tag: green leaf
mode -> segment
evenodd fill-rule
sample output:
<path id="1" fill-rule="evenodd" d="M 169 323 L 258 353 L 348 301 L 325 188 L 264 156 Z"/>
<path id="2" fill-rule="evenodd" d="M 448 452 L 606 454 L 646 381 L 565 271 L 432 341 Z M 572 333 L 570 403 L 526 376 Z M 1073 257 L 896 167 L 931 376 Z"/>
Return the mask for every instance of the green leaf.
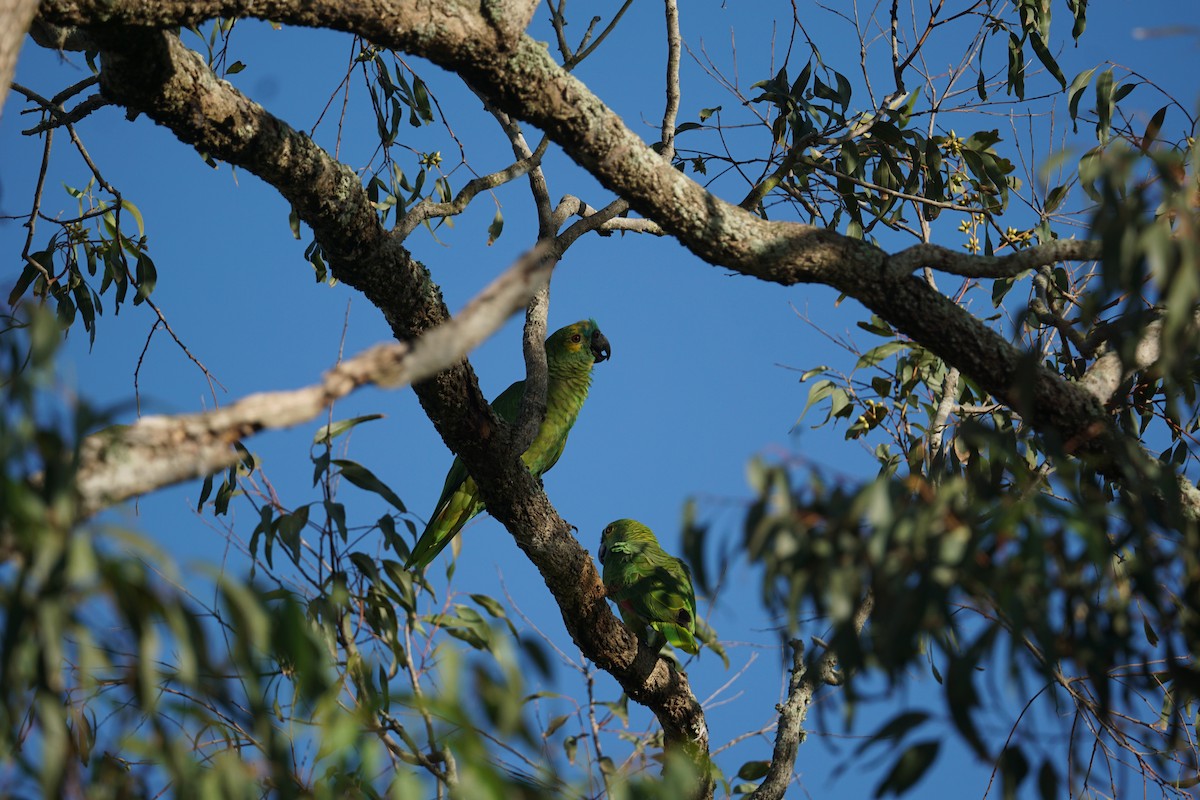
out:
<path id="1" fill-rule="evenodd" d="M 1038 778 L 1038 783 L 1039 793 L 1043 800 L 1055 800 L 1059 797 L 1058 792 L 1058 778 L 1056 770 L 1049 761 L 1044 761 L 1039 769 Z"/>
<path id="2" fill-rule="evenodd" d="M 312 459 L 314 466 L 312 485 L 315 487 L 328 470 L 331 458 L 328 449 L 324 449 L 316 456 Z"/>
<path id="3" fill-rule="evenodd" d="M 1113 93 L 1113 100 L 1114 104 L 1124 100 L 1140 84 L 1136 83 L 1126 83 L 1117 87 Z"/>
<path id="4" fill-rule="evenodd" d="M 835 418 L 842 416 L 850 416 L 853 410 L 853 404 L 846 390 L 841 388 L 835 388 L 832 392 L 830 398 L 830 417 Z"/>
<path id="5" fill-rule="evenodd" d="M 940 745 L 937 740 L 927 740 L 911 746 L 900 755 L 887 775 L 875 790 L 875 797 L 881 797 L 887 794 L 900 795 L 907 791 L 921 779 L 937 757 Z"/>
<path id="6" fill-rule="evenodd" d="M 895 336 L 895 332 L 887 322 L 877 316 L 873 315 L 868 321 L 859 321 L 856 323 L 859 328 L 876 335 L 890 338 Z"/>
<path id="7" fill-rule="evenodd" d="M 498 239 L 502 232 L 504 225 L 504 221 L 501 209 L 497 207 L 496 213 L 492 222 L 487 229 L 488 235 L 487 245 L 490 246 Z"/>
<path id="8" fill-rule="evenodd" d="M 827 379 L 823 379 L 814 383 L 810 388 L 808 395 L 808 399 L 800 417 L 797 420 L 797 424 L 803 419 L 810 407 L 831 395 L 835 386 L 832 381 Z"/>
<path id="9" fill-rule="evenodd" d="M 722 106 L 718 106 L 714 107 L 701 109 L 698 115 L 700 122 L 704 122 L 714 114 L 722 110 Z"/>
<path id="10" fill-rule="evenodd" d="M 420 78 L 414 75 L 413 88 L 414 104 L 413 109 L 425 123 L 432 123 L 434 118 L 426 85 Z"/>
<path id="11" fill-rule="evenodd" d="M 1111 67 L 1100 74 L 1097 79 L 1095 88 L 1097 121 L 1096 127 L 1097 137 L 1102 143 L 1108 140 L 1111 124 L 1113 105 L 1113 73 Z"/>
<path id="12" fill-rule="evenodd" d="M 225 70 L 227 75 L 237 74 L 244 70 L 246 66 L 242 61 L 236 61 Z"/>
<path id="13" fill-rule="evenodd" d="M 233 443 L 233 448 L 237 451 L 239 458 L 239 464 L 248 472 L 252 472 L 256 466 L 255 458 L 239 439 Z"/>
<path id="14" fill-rule="evenodd" d="M 1074 18 L 1072 33 L 1073 39 L 1077 41 L 1084 31 L 1086 27 L 1086 15 L 1088 0 L 1067 0 L 1068 6 L 1072 11 Z"/>
<path id="15" fill-rule="evenodd" d="M 393 490 L 376 477 L 370 470 L 353 461 L 338 459 L 334 459 L 333 463 L 340 468 L 340 474 L 351 483 L 360 488 L 377 494 L 390 503 L 403 513 L 407 510 L 402 500 L 395 494 Z"/>
<path id="16" fill-rule="evenodd" d="M 770 761 L 755 760 L 744 763 L 739 769 L 736 776 L 742 780 L 753 781 L 759 780 L 767 774 L 770 768 Z"/>
<path id="17" fill-rule="evenodd" d="M 564 751 L 569 763 L 573 765 L 575 762 L 575 758 L 578 747 L 578 736 L 568 736 L 563 743 Z"/>
<path id="18" fill-rule="evenodd" d="M 1014 34 L 1010 32 L 1008 47 L 1008 66 L 1007 81 L 1009 92 L 1015 94 L 1020 100 L 1024 100 L 1024 56 L 1021 40 Z"/>
<path id="19" fill-rule="evenodd" d="M 1035 31 L 1031 31 L 1029 38 L 1034 51 L 1039 59 L 1064 90 L 1066 89 L 1066 82 L 1065 77 L 1057 63 L 1049 51 L 1041 35 Z"/>
<path id="20" fill-rule="evenodd" d="M 123 198 L 120 202 L 121 208 L 129 213 L 133 216 L 138 227 L 139 238 L 144 237 L 144 224 L 142 215 L 139 209 L 131 202 Z"/>
<path id="21" fill-rule="evenodd" d="M 835 71 L 834 75 L 837 83 L 837 100 L 844 110 L 848 107 L 849 102 L 852 96 L 852 88 L 848 79 L 843 75 Z"/>
<path id="22" fill-rule="evenodd" d="M 856 369 L 874 366 L 901 351 L 906 350 L 911 347 L 910 343 L 901 341 L 887 342 L 869 350 L 861 356 L 856 363 Z"/>
<path id="23" fill-rule="evenodd" d="M 57 309 L 57 315 L 60 322 L 64 328 L 70 327 L 74 321 L 76 313 L 75 305 L 67 294 L 63 294 L 58 298 Z"/>
<path id="24" fill-rule="evenodd" d="M 1048 214 L 1053 213 L 1061 204 L 1067 195 L 1068 191 L 1068 187 L 1064 185 L 1055 187 L 1048 192 L 1043 208 L 1043 213 Z"/>
<path id="25" fill-rule="evenodd" d="M 1140 143 L 1140 149 L 1144 152 L 1148 152 L 1153 144 L 1156 140 L 1164 122 L 1168 106 L 1163 106 L 1153 115 L 1146 128 Z"/>
<path id="26" fill-rule="evenodd" d="M 1159 639 L 1154 629 L 1151 625 L 1149 619 L 1143 618 L 1144 633 L 1149 644 L 1152 648 L 1157 646 Z"/>
<path id="27" fill-rule="evenodd" d="M 211 493 L 213 486 L 214 475 L 210 473 L 204 479 L 197 504 L 197 514 L 201 511 L 205 502 Z"/>
<path id="28" fill-rule="evenodd" d="M 354 551 L 349 554 L 349 559 L 361 574 L 371 579 L 373 583 L 378 582 L 379 577 L 377 568 L 373 559 L 367 554 L 358 551 Z"/>
<path id="29" fill-rule="evenodd" d="M 346 520 L 346 513 L 344 504 L 330 500 L 323 501 L 328 518 L 333 521 L 343 542 L 348 541 L 348 530 Z"/>
<path id="30" fill-rule="evenodd" d="M 802 383 L 805 382 L 814 376 L 828 371 L 828 366 L 823 365 L 804 371 L 798 381 Z"/>
<path id="31" fill-rule="evenodd" d="M 992 299 L 993 307 L 998 308 L 1015 283 L 1015 279 L 1011 278 L 1004 278 L 993 281 L 992 290 Z"/>
<path id="32" fill-rule="evenodd" d="M 314 437 L 313 444 L 327 443 L 337 437 L 361 423 L 383 418 L 383 414 L 375 413 L 337 421 L 320 427 Z"/>
<path id="33" fill-rule="evenodd" d="M 153 261 L 143 252 L 139 252 L 137 257 L 136 274 L 137 293 L 134 299 L 134 305 L 138 305 L 149 297 L 154 290 L 157 282 L 157 273 Z"/>
<path id="34" fill-rule="evenodd" d="M 401 607 L 411 613 L 415 610 L 415 598 L 412 573 L 404 568 L 399 562 L 386 558 L 383 562 L 384 572 L 396 588 Z"/>
<path id="35" fill-rule="evenodd" d="M 1029 772 L 1028 760 L 1018 747 L 1009 746 L 1002 751 L 998 763 L 1002 778 L 1003 797 L 1007 800 L 1017 797 L 1017 791 Z"/>
<path id="36" fill-rule="evenodd" d="M 290 513 L 280 517 L 277 524 L 277 534 L 280 541 L 288 548 L 291 553 L 293 561 L 299 560 L 300 553 L 301 533 L 308 523 L 309 506 L 301 506 Z"/>
<path id="37" fill-rule="evenodd" d="M 43 274 L 34 264 L 26 263 L 23 271 L 14 286 L 8 298 L 9 305 L 15 305 L 35 279 Z M 29 259 L 44 267 L 48 273 L 52 267 L 52 259 L 53 253 L 49 251 L 41 251 L 30 255 Z"/>
<path id="38" fill-rule="evenodd" d="M 1067 91 L 1068 97 L 1068 108 L 1070 116 L 1073 121 L 1078 119 L 1078 106 L 1083 93 L 1097 68 L 1092 68 L 1078 74 L 1072 81 Z"/>
<path id="39" fill-rule="evenodd" d="M 496 600 L 490 596 L 479 594 L 469 594 L 470 598 L 479 605 L 492 616 L 501 619 L 507 619 L 507 616 L 502 605 Z"/>
<path id="40" fill-rule="evenodd" d="M 555 733 L 564 724 L 571 719 L 572 715 L 568 714 L 563 714 L 552 718 L 546 726 L 542 733 L 542 738 L 547 739 Z"/>
<path id="41" fill-rule="evenodd" d="M 867 739 L 860 744 L 856 751 L 857 755 L 861 755 L 874 744 L 887 741 L 900 741 L 914 729 L 927 721 L 930 717 L 929 713 L 922 711 L 910 711 L 897 714 Z"/>

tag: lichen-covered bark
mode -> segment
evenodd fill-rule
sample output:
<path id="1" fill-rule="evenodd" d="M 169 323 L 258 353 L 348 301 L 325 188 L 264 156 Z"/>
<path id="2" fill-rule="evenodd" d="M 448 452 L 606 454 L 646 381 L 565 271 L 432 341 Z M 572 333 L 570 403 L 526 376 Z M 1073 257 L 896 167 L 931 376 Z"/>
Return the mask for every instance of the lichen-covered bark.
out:
<path id="1" fill-rule="evenodd" d="M 0 0 L 0 109 L 1 111 L 15 73 L 16 62 L 27 30 L 37 10 L 38 0 Z"/>
<path id="2" fill-rule="evenodd" d="M 217 16 L 250 16 L 293 24 L 354 32 L 378 45 L 420 55 L 462 76 L 501 110 L 540 127 L 577 162 L 639 212 L 707 262 L 778 284 L 824 283 L 852 297 L 1021 413 L 1024 420 L 1070 451 L 1086 452 L 1098 467 L 1118 472 L 1129 468 L 1130 442 L 1119 439 L 1100 400 L 1085 387 L 1065 381 L 910 273 L 923 265 L 957 274 L 1009 274 L 1058 259 L 1095 258 L 1095 247 L 1087 243 L 1052 243 L 1003 260 L 977 258 L 932 247 L 916 248 L 892 256 L 866 243 L 823 229 L 794 223 L 765 221 L 711 194 L 655 153 L 585 86 L 555 63 L 543 44 L 523 35 L 512 20 L 527 19 L 531 2 L 424 0 L 400 3 L 377 0 L 185 0 L 45 0 L 39 12 L 46 23 L 85 26 L 101 45 L 105 95 L 170 127 L 180 139 L 259 175 L 279 189 L 316 233 L 341 280 L 365 293 L 383 312 L 400 340 L 413 339 L 447 319 L 446 309 L 426 270 L 380 227 L 355 176 L 309 141 L 218 80 L 174 38 L 149 28 L 195 23 Z M 656 710 L 670 741 L 708 745 L 702 717 L 684 677 L 636 646 L 608 610 L 593 565 L 531 476 L 496 441 L 497 423 L 483 400 L 470 367 L 464 364 L 414 388 L 449 447 L 458 452 L 479 484 L 490 512 L 506 526 L 542 573 L 560 605 L 568 630 L 590 657 L 617 677 L 630 696 Z"/>
<path id="3" fill-rule="evenodd" d="M 440 293 L 425 267 L 412 258 L 399 239 L 382 228 L 356 176 L 301 133 L 290 128 L 211 73 L 198 55 L 185 48 L 175 36 L 147 28 L 108 25 L 91 27 L 86 31 L 101 55 L 101 87 L 106 97 L 169 128 L 183 142 L 255 174 L 276 188 L 314 231 L 338 279 L 360 291 L 383 312 L 398 340 L 412 342 L 450 319 Z M 480 487 L 490 513 L 504 524 L 537 566 L 560 607 L 568 630 L 586 655 L 616 678 L 630 697 L 650 708 L 661 721 L 667 741 L 706 756 L 709 736 L 702 712 L 683 674 L 676 672 L 621 627 L 604 600 L 604 592 L 589 555 L 579 544 L 535 480 L 497 434 L 499 424 L 481 394 L 471 367 L 465 362 L 413 387 L 426 411 L 449 446 L 460 455 Z M 536 269 L 538 259 L 530 259 L 529 269 Z"/>
<path id="4" fill-rule="evenodd" d="M 47 20 L 75 24 L 95 20 L 164 25 L 198 21 L 220 14 L 233 14 L 357 32 L 379 45 L 416 53 L 458 73 L 507 113 L 541 127 L 581 166 L 705 261 L 779 284 L 824 283 L 845 292 L 1015 408 L 1040 432 L 1074 449 L 1086 446 L 1101 467 L 1120 468 L 1119 457 L 1109 444 L 1115 434 L 1107 413 L 1092 395 L 1024 357 L 1018 349 L 967 312 L 907 274 L 927 262 L 939 267 L 985 263 L 939 249 L 897 253 L 895 265 L 879 248 L 825 229 L 795 223 L 765 221 L 711 194 L 656 154 L 584 85 L 555 63 L 543 43 L 495 25 L 480 8 L 492 4 L 417 2 L 400 6 L 375 0 L 352 2 L 168 2 L 149 4 L 128 0 L 49 0 L 40 11 Z M 1092 246 L 1047 247 L 1045 257 L 1093 258 Z M 1015 270 L 1037 262 L 1041 253 L 1035 248 L 1009 260 Z"/>

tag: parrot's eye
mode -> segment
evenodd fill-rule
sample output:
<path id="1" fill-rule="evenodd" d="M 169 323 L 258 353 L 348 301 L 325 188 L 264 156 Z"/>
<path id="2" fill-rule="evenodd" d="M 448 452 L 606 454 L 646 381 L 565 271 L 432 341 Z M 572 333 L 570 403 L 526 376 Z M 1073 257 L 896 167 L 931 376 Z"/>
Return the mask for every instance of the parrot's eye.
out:
<path id="1" fill-rule="evenodd" d="M 571 337 L 571 341 L 575 343 L 580 343 L 581 339 L 582 338 L 580 334 L 576 333 Z"/>

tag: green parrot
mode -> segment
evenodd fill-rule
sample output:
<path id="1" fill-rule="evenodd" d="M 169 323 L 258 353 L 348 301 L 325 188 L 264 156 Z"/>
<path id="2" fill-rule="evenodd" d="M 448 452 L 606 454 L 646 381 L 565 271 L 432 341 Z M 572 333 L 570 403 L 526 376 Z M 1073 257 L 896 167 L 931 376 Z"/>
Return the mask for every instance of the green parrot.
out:
<path id="1" fill-rule="evenodd" d="M 588 394 L 593 364 L 611 358 L 610 344 L 593 319 L 580 321 L 557 330 L 546 340 L 547 376 L 546 412 L 536 437 L 522 456 L 522 461 L 534 476 L 539 478 L 555 464 L 563 452 L 567 437 Z M 423 570 L 452 540 L 468 521 L 485 509 L 476 486 L 460 459 L 456 457 L 446 478 L 443 490 L 431 518 L 408 559 L 406 568 Z M 526 384 L 524 380 L 512 384 L 490 404 L 497 416 L 509 424 L 515 421 Z"/>
<path id="2" fill-rule="evenodd" d="M 695 599 L 690 573 L 683 561 L 666 553 L 659 545 L 652 531 L 642 523 L 629 519 L 622 519 L 610 523 L 602 532 L 599 558 L 603 568 L 602 576 L 608 595 L 618 605 L 625 623 L 639 638 L 653 646 L 664 638 L 673 646 L 694 655 L 700 650 L 695 637 L 696 630 Z"/>

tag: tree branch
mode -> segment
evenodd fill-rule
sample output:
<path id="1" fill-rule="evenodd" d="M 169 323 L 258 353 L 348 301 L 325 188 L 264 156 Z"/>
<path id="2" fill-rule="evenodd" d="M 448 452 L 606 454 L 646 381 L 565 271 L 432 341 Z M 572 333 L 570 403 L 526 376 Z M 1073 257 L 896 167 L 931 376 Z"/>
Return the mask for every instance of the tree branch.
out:
<path id="1" fill-rule="evenodd" d="M 1133 361 L 1126 363 L 1117 349 L 1110 350 L 1092 363 L 1078 383 L 1079 387 L 1094 396 L 1101 403 L 1111 402 L 1120 386 L 1136 373 L 1154 365 L 1161 357 L 1161 338 L 1163 319 L 1156 319 L 1141 329 L 1140 337 L 1133 349 Z M 1200 312 L 1193 316 L 1192 325 L 1200 330 Z"/>
<path id="2" fill-rule="evenodd" d="M 661 130 L 662 157 L 670 163 L 675 151 L 674 145 L 675 129 L 680 100 L 679 62 L 682 44 L 679 26 L 677 0 L 664 0 L 668 54 L 666 74 L 666 100 Z"/>
<path id="3" fill-rule="evenodd" d="M 198 66 L 181 62 L 188 74 L 166 73 L 160 49 L 183 49 L 176 43 L 158 44 L 145 29 L 116 29 L 112 21 L 163 26 L 194 23 L 219 15 L 248 16 L 357 33 L 379 45 L 417 54 L 457 73 L 507 113 L 540 127 L 583 167 L 637 211 L 709 263 L 779 284 L 823 283 L 855 299 L 1017 411 L 1042 434 L 1070 452 L 1087 451 L 1097 469 L 1134 477 L 1144 468 L 1093 393 L 1062 378 L 911 273 L 922 266 L 961 275 L 1005 277 L 1060 260 L 1096 259 L 1097 243 L 1059 240 L 997 258 L 971 256 L 923 243 L 891 257 L 874 246 L 819 227 L 763 220 L 713 195 L 666 162 L 568 71 L 555 64 L 544 46 L 527 36 L 511 37 L 485 14 L 429 0 L 398 5 L 375 0 L 343 3 L 330 0 L 194 0 L 148 4 L 134 0 L 47 0 L 40 11 L 49 22 L 106 25 L 92 29 L 106 51 L 102 84 L 106 95 L 169 126 L 186 142 L 203 141 L 207 151 L 257 172 L 289 197 L 335 261 L 335 275 L 373 299 L 403 340 L 442 322 L 447 313 L 425 270 L 397 244 L 383 236 L 352 172 L 306 158 L 316 147 L 279 123 L 261 120 L 262 109 L 241 98 L 230 108 L 205 106 L 210 99 L 237 94 Z M 555 590 L 572 636 L 588 638 L 568 609 L 580 610 L 577 590 L 556 583 L 568 574 L 577 575 L 586 594 L 595 570 L 528 473 L 492 445 L 497 422 L 483 402 L 470 369 L 465 364 L 416 389 L 427 412 L 477 480 L 490 512 L 506 525 Z M 658 707 L 669 740 L 687 740 L 686 717 Z M 311 192 L 316 177 L 334 191 Z M 277 168 L 279 152 L 288 154 L 286 169 Z M 608 660 L 618 671 L 634 663 Z M 194 91 L 176 96 L 182 82 Z M 302 154 L 299 171 L 290 158 Z"/>
<path id="4" fill-rule="evenodd" d="M 377 345 L 327 371 L 321 382 L 301 389 L 255 394 L 217 410 L 195 414 L 145 417 L 129 426 L 113 426 L 83 440 L 78 485 L 84 515 L 88 516 L 126 499 L 229 467 L 240 458 L 232 444 L 264 430 L 286 428 L 311 420 L 334 402 L 366 384 L 397 388 L 424 380 L 457 363 L 493 333 L 526 302 L 534 288 L 527 276 L 537 271 L 529 264 L 544 259 L 533 251 L 517 261 L 464 307 L 457 316 L 429 331 L 412 343 Z"/>
<path id="5" fill-rule="evenodd" d="M 429 0 L 407 4 L 308 2 L 166 3 L 141 6 L 140 12 L 125 1 L 109 5 L 63 1 L 43 7 L 44 23 L 136 21 L 142 26 L 98 25 L 87 30 L 100 48 L 102 93 L 112 101 L 168 127 L 181 141 L 257 175 L 280 192 L 315 233 L 338 279 L 361 292 L 381 310 L 398 339 L 410 343 L 450 319 L 442 298 L 428 271 L 380 223 L 356 175 L 312 142 L 216 77 L 198 55 L 185 48 L 176 37 L 144 26 L 194 21 L 216 13 L 257 16 L 342 30 L 370 30 L 369 38 L 384 40 L 403 30 L 413 47 L 435 29 L 461 46 L 495 54 L 507 46 L 485 20 L 469 15 L 446 18 L 447 5 Z M 630 635 L 613 616 L 593 563 L 518 457 L 501 447 L 501 425 L 480 393 L 474 371 L 464 362 L 413 386 L 428 416 L 476 481 L 490 514 L 503 524 L 541 572 L 562 613 L 567 630 L 590 659 L 615 677 L 629 697 L 651 709 L 662 725 L 666 743 L 703 756 L 708 753 L 708 732 L 702 711 L 685 677 Z M 543 242 L 519 261 L 518 273 L 533 287 L 542 280 Z"/>
<path id="6" fill-rule="evenodd" d="M 779 717 L 773 754 L 767 774 L 757 789 L 749 796 L 750 800 L 781 800 L 791 782 L 798 750 L 805 738 L 803 724 L 816 693 L 822 686 L 839 684 L 840 678 L 837 673 L 837 657 L 833 651 L 827 649 L 811 664 L 805 663 L 803 642 L 792 639 L 793 661 L 787 698 L 784 704 L 777 707 Z M 860 634 L 870 616 L 875 601 L 869 592 L 854 613 L 853 625 L 856 632 Z"/>
<path id="7" fill-rule="evenodd" d="M 967 254 L 934 244 L 920 243 L 889 257 L 889 265 L 899 272 L 910 273 L 920 268 L 927 267 L 955 275 L 972 278 L 1012 278 L 1028 270 L 1051 265 L 1063 261 L 1084 261 L 1099 260 L 1101 253 L 1100 243 L 1096 241 L 1069 239 L 1059 239 L 1022 249 L 1003 256 L 984 256 Z"/>
<path id="8" fill-rule="evenodd" d="M 2 109 L 15 73 L 16 63 L 24 38 L 37 11 L 39 0 L 0 0 L 0 114 Z"/>
<path id="9" fill-rule="evenodd" d="M 517 416 L 512 425 L 507 446 L 511 452 L 519 455 L 525 452 L 534 440 L 545 417 L 547 404 L 548 371 L 544 343 L 547 336 L 549 297 L 549 279 L 547 283 L 531 297 L 527 308 L 522 340 L 523 357 L 526 369 L 525 388 L 518 409 Z M 553 225 L 548 183 L 539 161 L 528 173 L 528 181 L 537 214 L 538 223 L 537 244 L 549 241 L 557 231 Z M 505 113 L 495 108 L 481 95 L 485 105 L 500 124 L 510 142 L 514 155 L 521 160 L 530 159 L 534 156 L 518 124 Z M 561 250 L 547 256 L 545 267 L 548 272 L 555 267 L 561 255 Z M 537 149 L 537 153 L 544 153 L 549 141 L 545 136 Z"/>
<path id="10" fill-rule="evenodd" d="M 217 472 L 236 463 L 240 457 L 232 444 L 261 431 L 290 427 L 313 419 L 334 402 L 365 385 L 402 386 L 440 370 L 442 359 L 415 358 L 408 344 L 377 345 L 327 371 L 320 383 L 294 390 L 254 394 L 225 407 L 202 413 L 167 416 L 145 416 L 132 425 L 116 425 L 86 437 L 82 443 L 77 484 L 83 516 L 89 516 L 116 503 L 183 481 Z"/>
<path id="11" fill-rule="evenodd" d="M 481 192 L 499 187 L 528 173 L 530 169 L 538 165 L 548 143 L 548 139 L 537 151 L 503 169 L 487 175 L 475 178 L 467 182 L 450 202 L 434 202 L 428 198 L 424 198 L 406 214 L 398 220 L 392 231 L 403 240 L 423 222 L 429 219 L 454 216 L 462 213 L 473 199 Z"/>

